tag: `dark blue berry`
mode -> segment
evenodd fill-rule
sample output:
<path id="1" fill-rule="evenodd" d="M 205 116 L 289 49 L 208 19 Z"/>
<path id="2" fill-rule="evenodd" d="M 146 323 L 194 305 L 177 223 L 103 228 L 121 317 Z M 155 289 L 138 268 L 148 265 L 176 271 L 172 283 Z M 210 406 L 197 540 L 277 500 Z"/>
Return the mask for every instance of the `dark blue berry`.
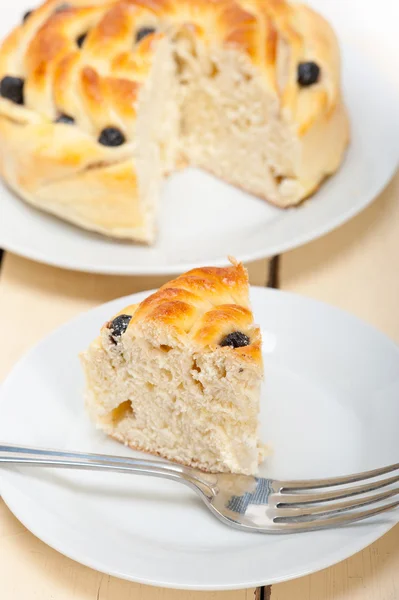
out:
<path id="1" fill-rule="evenodd" d="M 227 346 L 231 347 L 236 348 L 247 346 L 250 344 L 250 340 L 248 336 L 243 333 L 239 331 L 235 331 L 226 336 L 220 343 L 220 346 L 224 347 Z"/>
<path id="2" fill-rule="evenodd" d="M 318 81 L 320 73 L 320 67 L 314 62 L 303 62 L 298 65 L 297 81 L 300 86 L 305 87 L 315 84 Z"/>
<path id="3" fill-rule="evenodd" d="M 125 143 L 126 139 L 123 133 L 119 129 L 112 127 L 107 127 L 102 131 L 98 140 L 100 144 L 107 146 L 114 147 L 122 145 Z"/>
<path id="4" fill-rule="evenodd" d="M 29 11 L 27 11 L 23 16 L 23 22 L 25 23 L 29 18 L 32 14 L 34 12 L 31 10 Z"/>
<path id="5" fill-rule="evenodd" d="M 56 120 L 55 122 L 58 123 L 70 124 L 71 125 L 75 123 L 75 122 L 74 118 L 70 116 L 65 114 L 61 114 Z"/>
<path id="6" fill-rule="evenodd" d="M 132 318 L 133 317 L 129 315 L 123 314 L 118 316 L 112 321 L 108 324 L 108 328 L 111 333 L 110 337 L 111 341 L 115 344 L 119 341 L 120 337 L 124 334 Z"/>
<path id="7" fill-rule="evenodd" d="M 5 76 L 0 83 L 0 95 L 4 98 L 8 99 L 17 104 L 23 105 L 24 101 L 24 80 L 20 78 L 11 76 Z"/>
<path id="8" fill-rule="evenodd" d="M 156 30 L 155 28 L 151 27 L 143 27 L 139 29 L 136 34 L 136 43 L 140 42 L 142 39 L 149 35 L 154 33 Z"/>
<path id="9" fill-rule="evenodd" d="M 84 45 L 86 38 L 88 34 L 86 33 L 84 33 L 77 38 L 76 42 L 79 48 L 82 48 L 83 44 Z"/>

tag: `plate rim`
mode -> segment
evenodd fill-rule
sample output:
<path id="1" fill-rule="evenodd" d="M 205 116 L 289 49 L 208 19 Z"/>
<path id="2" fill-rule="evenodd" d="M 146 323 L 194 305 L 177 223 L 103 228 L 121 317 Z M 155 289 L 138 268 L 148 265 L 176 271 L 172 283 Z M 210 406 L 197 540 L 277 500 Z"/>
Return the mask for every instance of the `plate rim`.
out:
<path id="1" fill-rule="evenodd" d="M 270 586 L 304 577 L 341 563 L 374 543 L 399 524 L 399 522 L 389 521 L 379 524 L 379 530 L 367 538 L 367 543 L 355 537 L 353 544 L 346 545 L 347 551 L 338 556 L 339 550 L 335 551 L 333 560 L 326 559 L 317 563 L 318 566 L 313 565 L 286 576 L 265 579 L 258 579 L 254 581 L 232 584 L 226 583 L 206 585 L 176 583 L 135 577 L 115 569 L 110 569 L 105 566 L 88 559 L 77 558 L 75 552 L 61 549 L 57 543 L 49 540 L 47 536 L 38 533 L 35 527 L 29 526 L 28 519 L 20 518 L 19 511 L 15 509 L 9 499 L 13 492 L 7 489 L 8 484 L 12 489 L 13 483 L 6 482 L 6 495 L 0 496 L 10 511 L 28 531 L 52 549 L 79 564 L 92 569 L 103 574 L 134 583 L 167 589 L 194 591 L 230 591 Z M 7 498 L 7 490 L 10 495 Z"/>
<path id="2" fill-rule="evenodd" d="M 198 268 L 202 265 L 203 259 L 196 262 L 180 264 L 142 266 L 138 265 L 126 266 L 122 265 L 116 266 L 104 265 L 100 267 L 89 263 L 82 263 L 79 267 L 65 260 L 53 260 L 51 255 L 45 257 L 42 253 L 25 249 L 20 245 L 7 241 L 1 243 L 2 249 L 25 259 L 31 260 L 40 264 L 71 271 L 91 274 L 119 276 L 144 276 L 171 275 Z M 236 258 L 241 262 L 247 264 L 253 261 L 270 259 L 274 256 L 293 250 L 317 240 L 340 227 L 354 218 L 379 198 L 382 193 L 388 186 L 399 169 L 399 158 L 396 163 L 388 169 L 383 181 L 371 188 L 366 200 L 359 202 L 343 213 L 319 228 L 316 233 L 310 231 L 298 236 L 293 240 L 282 242 L 271 247 L 267 250 L 260 250 L 245 254 L 238 254 Z M 208 266 L 223 267 L 229 264 L 228 258 L 219 257 L 215 259 L 207 259 Z"/>
<path id="3" fill-rule="evenodd" d="M 165 588 L 204 591 L 236 590 L 275 584 L 305 576 L 341 562 L 375 542 L 397 524 L 394 519 L 376 523 L 367 535 L 360 537 L 354 536 L 350 543 L 346 544 L 344 553 L 339 549 L 329 554 L 329 558 L 313 563 L 289 575 L 230 584 L 226 581 L 219 584 L 201 585 L 141 578 L 128 573 L 121 572 L 116 569 L 110 569 L 101 562 L 90 560 L 90 557 L 79 555 L 79 550 L 75 551 L 68 546 L 59 543 L 55 537 L 40 531 L 40 524 L 36 527 L 34 517 L 20 509 L 20 504 L 17 497 L 19 493 L 25 493 L 9 479 L 6 472 L 1 472 L 0 477 L 0 493 L 7 507 L 22 524 L 34 535 L 56 551 L 81 564 L 98 571 L 132 582 Z M 5 392 L 25 361 L 29 360 L 30 355 L 35 353 L 39 347 L 51 338 L 85 317 L 89 313 L 104 310 L 118 304 L 135 302 L 154 291 L 150 290 L 117 298 L 82 312 L 60 325 L 25 352 L 15 364 L 7 376 L 0 390 L 0 407 Z M 399 354 L 399 345 L 387 335 L 374 326 L 348 311 L 343 310 L 328 303 L 301 295 L 293 292 L 258 286 L 251 286 L 252 293 L 277 297 L 284 296 L 294 301 L 298 301 L 323 307 L 345 316 L 366 328 Z"/>

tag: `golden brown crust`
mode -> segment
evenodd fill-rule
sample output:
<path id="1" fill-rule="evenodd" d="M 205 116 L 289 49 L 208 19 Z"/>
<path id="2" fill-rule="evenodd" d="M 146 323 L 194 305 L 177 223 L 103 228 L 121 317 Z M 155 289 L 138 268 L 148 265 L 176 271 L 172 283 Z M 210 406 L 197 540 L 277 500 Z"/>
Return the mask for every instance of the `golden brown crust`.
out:
<path id="1" fill-rule="evenodd" d="M 151 67 L 154 49 L 167 34 L 186 27 L 206 44 L 235 48 L 250 59 L 261 75 L 266 91 L 278 98 L 284 120 L 290 122 L 300 138 L 332 116 L 340 100 L 340 75 L 339 52 L 335 36 L 327 22 L 308 7 L 277 0 L 73 0 L 61 11 L 62 0 L 48 0 L 6 38 L 0 49 L 0 78 L 10 75 L 25 79 L 25 105 L 19 106 L 0 98 L 0 145 L 2 149 L 0 171 L 5 180 L 29 202 L 84 226 L 122 237 L 148 238 L 144 211 L 133 208 L 124 226 L 107 219 L 138 194 L 137 184 L 132 188 L 132 177 L 126 168 L 126 185 L 120 186 L 121 170 L 117 186 L 106 176 L 107 187 L 96 204 L 106 207 L 105 214 L 95 219 L 91 210 L 85 211 L 86 203 L 66 214 L 65 208 L 87 196 L 96 197 L 95 178 L 81 178 L 82 169 L 102 165 L 107 169 L 109 165 L 131 159 L 135 137 L 136 101 Z M 297 63 L 312 59 L 322 67 L 321 82 L 302 90 L 297 83 Z M 101 130 L 111 125 L 119 126 L 129 142 L 121 148 L 106 148 L 97 142 Z M 134 46 L 135 33 L 143 26 L 155 26 L 158 32 L 146 37 Z M 76 127 L 69 127 L 54 122 L 61 113 L 74 117 Z M 77 39 L 88 32 L 83 48 L 78 48 Z M 304 182 L 305 195 L 315 184 Z M 335 160 L 329 164 L 326 175 L 335 169 Z M 124 197 L 118 201 L 115 197 L 115 186 Z M 69 193 L 64 193 L 64 182 L 69 179 Z M 342 156 L 341 147 L 336 156 Z"/>
<path id="2" fill-rule="evenodd" d="M 237 300 L 245 306 L 248 307 L 248 280 L 246 271 L 242 264 L 223 268 L 211 267 L 194 269 L 162 286 L 157 292 L 142 302 L 134 315 L 132 322 L 155 320 L 178 325 L 181 318 L 187 319 L 192 316 L 193 322 L 198 315 L 221 305 L 235 304 Z M 187 333 L 193 325 L 185 321 Z"/>
<path id="3" fill-rule="evenodd" d="M 247 271 L 241 263 L 234 262 L 231 266 L 223 268 L 209 267 L 194 269 L 161 287 L 158 291 L 148 297 L 140 304 L 127 307 L 118 313 L 133 316 L 128 327 L 134 327 L 139 324 L 169 329 L 175 337 L 186 337 L 197 347 L 214 349 L 230 333 L 239 331 L 249 336 L 251 343 L 247 346 L 235 348 L 234 353 L 244 361 L 261 364 L 261 338 L 259 329 L 254 324 L 253 315 L 249 305 L 249 288 Z M 230 347 L 225 347 L 223 351 L 233 351 Z"/>

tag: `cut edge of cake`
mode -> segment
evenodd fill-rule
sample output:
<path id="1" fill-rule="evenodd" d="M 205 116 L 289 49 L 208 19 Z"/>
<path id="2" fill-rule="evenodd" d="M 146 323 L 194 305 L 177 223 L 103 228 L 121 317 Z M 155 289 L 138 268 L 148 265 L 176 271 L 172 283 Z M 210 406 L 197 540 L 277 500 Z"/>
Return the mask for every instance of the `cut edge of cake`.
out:
<path id="1" fill-rule="evenodd" d="M 156 3 L 150 7 L 114 1 L 92 10 L 97 13 L 83 47 L 71 53 L 75 28 L 83 17 L 79 10 L 63 11 L 53 19 L 53 2 L 45 2 L 28 20 L 11 32 L 0 48 L 0 80 L 11 78 L 22 96 L 20 105 L 9 91 L 0 98 L 0 172 L 7 184 L 30 204 L 81 227 L 117 238 L 150 244 L 155 243 L 162 187 L 167 175 L 187 164 L 202 169 L 281 208 L 297 205 L 312 194 L 341 164 L 350 136 L 348 118 L 341 90 L 340 52 L 336 36 L 328 22 L 310 8 L 296 3 L 247 0 L 194 3 L 187 0 L 179 3 Z M 45 54 L 51 36 L 54 48 L 64 48 L 50 57 Z M 119 52 L 121 36 L 129 40 L 126 52 Z M 111 130 L 117 139 L 104 140 L 104 132 Z M 107 46 L 106 56 L 96 52 L 101 43 Z M 42 73 L 43 55 L 48 69 Z"/>
<path id="2" fill-rule="evenodd" d="M 209 472 L 228 472 L 254 475 L 265 455 L 265 448 L 259 438 L 260 387 L 263 375 L 260 329 L 254 322 L 249 303 L 249 290 L 247 272 L 241 264 L 234 262 L 231 267 L 195 269 L 166 284 L 140 304 L 127 307 L 103 326 L 100 335 L 81 356 L 86 378 L 86 406 L 91 419 L 101 431 L 132 448 Z"/>

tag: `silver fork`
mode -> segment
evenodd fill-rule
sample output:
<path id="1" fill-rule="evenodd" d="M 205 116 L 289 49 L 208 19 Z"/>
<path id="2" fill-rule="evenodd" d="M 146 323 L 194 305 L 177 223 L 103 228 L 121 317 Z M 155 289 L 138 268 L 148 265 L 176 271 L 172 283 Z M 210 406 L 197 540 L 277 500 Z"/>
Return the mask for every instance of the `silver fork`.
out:
<path id="1" fill-rule="evenodd" d="M 315 480 L 283 481 L 249 476 L 225 474 L 210 474 L 172 463 L 145 459 L 61 451 L 5 445 L 0 445 L 0 465 L 14 465 L 108 471 L 144 475 L 165 478 L 183 483 L 195 491 L 214 515 L 226 524 L 242 530 L 264 533 L 291 533 L 330 528 L 347 524 L 374 516 L 399 506 L 399 500 L 386 502 L 399 493 L 399 487 L 393 487 L 399 480 L 399 463 L 378 469 L 348 476 Z M 395 476 L 381 477 L 396 471 Z M 385 487 L 390 488 L 382 492 L 375 492 Z"/>

